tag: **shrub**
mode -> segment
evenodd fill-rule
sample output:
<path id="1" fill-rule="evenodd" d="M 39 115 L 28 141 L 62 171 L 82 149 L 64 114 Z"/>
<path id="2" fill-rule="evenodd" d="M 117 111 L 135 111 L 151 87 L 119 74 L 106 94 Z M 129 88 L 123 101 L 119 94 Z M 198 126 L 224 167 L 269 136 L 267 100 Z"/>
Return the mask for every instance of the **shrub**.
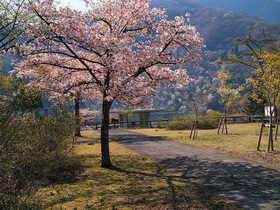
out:
<path id="1" fill-rule="evenodd" d="M 0 108 L 0 195 L 0 209 L 15 209 L 13 206 L 18 206 L 23 205 L 17 209 L 25 209 L 26 204 L 25 199 L 41 185 L 53 181 L 59 181 L 59 179 L 63 179 L 65 174 L 69 177 L 69 170 L 80 166 L 79 161 L 71 149 L 73 145 L 73 138 L 74 123 L 72 123 L 72 117 L 66 109 L 58 109 L 54 111 L 52 116 L 45 118 L 31 119 L 27 118 L 25 113 L 19 113 L 8 106 Z M 8 208 L 7 205 L 11 206 Z"/>
<path id="2" fill-rule="evenodd" d="M 188 116 L 183 117 L 181 116 L 175 116 L 172 120 L 168 122 L 166 129 L 169 130 L 184 130 L 191 129 L 193 121 L 193 117 L 188 115 Z"/>
<path id="3" fill-rule="evenodd" d="M 199 124 L 198 122 L 198 128 L 201 129 L 214 129 L 218 128 L 220 119 L 220 118 L 224 115 L 219 112 L 216 111 L 212 111 L 210 112 L 205 116 L 199 116 L 198 120 Z"/>
<path id="4" fill-rule="evenodd" d="M 191 115 L 184 116 L 186 117 L 178 116 L 174 117 L 171 121 L 168 122 L 166 129 L 169 130 L 191 130 L 195 119 L 195 117 Z M 198 116 L 198 120 L 197 128 L 200 129 L 214 129 L 218 128 L 220 117 L 223 115 L 219 112 L 212 111 L 205 116 Z"/>
<path id="5" fill-rule="evenodd" d="M 166 119 L 159 117 L 158 116 L 157 122 L 155 124 L 156 128 L 165 128 L 167 126 L 167 122 Z"/>

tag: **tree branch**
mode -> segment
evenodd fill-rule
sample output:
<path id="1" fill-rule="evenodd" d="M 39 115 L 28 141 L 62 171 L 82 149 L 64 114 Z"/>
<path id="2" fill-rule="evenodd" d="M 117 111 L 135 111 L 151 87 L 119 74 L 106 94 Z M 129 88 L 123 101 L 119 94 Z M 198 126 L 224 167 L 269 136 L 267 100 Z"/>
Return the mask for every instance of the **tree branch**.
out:
<path id="1" fill-rule="evenodd" d="M 102 86 L 102 84 L 100 80 L 98 80 L 98 79 L 92 71 L 90 67 L 86 64 L 82 58 L 78 56 L 76 52 L 68 45 L 66 41 L 64 41 L 64 38 L 56 34 L 57 33 L 53 31 L 54 34 L 56 38 L 58 38 L 62 44 L 66 47 L 73 56 L 73 58 L 77 59 L 81 64 L 85 66 L 85 67 L 88 71 L 99 86 Z M 51 23 L 46 20 L 43 16 L 39 14 L 37 10 L 35 10 L 35 12 L 39 18 L 49 26 Z"/>

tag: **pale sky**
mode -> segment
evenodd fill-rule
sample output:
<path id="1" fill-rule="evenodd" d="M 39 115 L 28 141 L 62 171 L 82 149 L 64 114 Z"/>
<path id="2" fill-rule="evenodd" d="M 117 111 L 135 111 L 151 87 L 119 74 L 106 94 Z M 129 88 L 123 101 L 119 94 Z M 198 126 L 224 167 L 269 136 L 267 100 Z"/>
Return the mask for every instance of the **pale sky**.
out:
<path id="1" fill-rule="evenodd" d="M 58 0 L 62 6 L 68 6 L 70 3 L 71 8 L 83 11 L 87 10 L 86 9 L 84 2 L 81 0 Z M 93 0 L 97 2 L 99 0 Z"/>

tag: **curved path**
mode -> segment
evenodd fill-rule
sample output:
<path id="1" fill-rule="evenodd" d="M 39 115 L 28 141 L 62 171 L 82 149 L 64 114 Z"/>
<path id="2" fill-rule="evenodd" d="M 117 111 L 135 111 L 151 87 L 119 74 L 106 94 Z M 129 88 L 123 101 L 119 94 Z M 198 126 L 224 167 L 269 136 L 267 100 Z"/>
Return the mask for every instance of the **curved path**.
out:
<path id="1" fill-rule="evenodd" d="M 253 209 L 280 209 L 280 168 L 270 166 L 256 162 L 246 160 L 199 148 L 162 139 L 158 137 L 147 136 L 130 131 L 119 129 L 112 129 L 110 132 L 110 138 L 119 143 L 141 155 L 147 157 L 184 178 L 201 186 L 211 192 L 236 202 L 244 208 Z"/>

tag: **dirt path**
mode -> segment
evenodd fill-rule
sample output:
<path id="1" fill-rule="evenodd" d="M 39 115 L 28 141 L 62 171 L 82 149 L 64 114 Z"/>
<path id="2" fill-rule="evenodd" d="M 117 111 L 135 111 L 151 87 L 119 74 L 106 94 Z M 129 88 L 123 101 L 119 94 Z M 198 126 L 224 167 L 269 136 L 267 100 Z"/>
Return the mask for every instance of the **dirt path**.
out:
<path id="1" fill-rule="evenodd" d="M 147 157 L 186 179 L 201 186 L 209 191 L 226 198 L 234 201 L 245 208 L 252 209 L 280 209 L 280 168 L 278 168 L 255 162 L 242 159 L 195 147 L 166 140 L 156 137 L 151 137 L 133 132 L 120 129 L 112 129 L 110 132 L 110 138 L 115 141 L 123 145 L 127 148 Z"/>

